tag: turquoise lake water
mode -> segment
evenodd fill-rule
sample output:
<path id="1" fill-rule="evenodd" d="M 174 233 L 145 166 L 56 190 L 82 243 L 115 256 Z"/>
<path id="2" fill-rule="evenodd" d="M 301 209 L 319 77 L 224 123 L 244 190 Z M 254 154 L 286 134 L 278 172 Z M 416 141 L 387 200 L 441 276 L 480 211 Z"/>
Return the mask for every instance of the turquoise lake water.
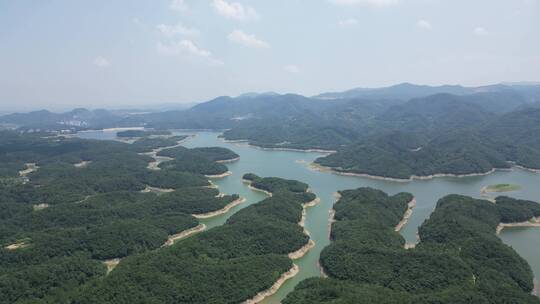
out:
<path id="1" fill-rule="evenodd" d="M 305 226 L 316 245 L 309 253 L 295 262 L 300 268 L 300 273 L 285 283 L 276 294 L 266 299 L 263 303 L 278 303 L 291 291 L 297 283 L 306 278 L 320 275 L 317 263 L 321 250 L 329 244 L 328 235 L 328 223 L 329 211 L 335 201 L 334 193 L 339 190 L 367 187 L 378 188 L 390 194 L 401 192 L 411 192 L 418 201 L 408 224 L 401 232 L 407 242 L 415 242 L 418 228 L 434 209 L 438 199 L 448 194 L 456 193 L 480 198 L 480 188 L 491 184 L 507 183 L 521 185 L 521 190 L 504 194 L 518 198 L 540 201 L 540 174 L 518 169 L 499 171 L 489 175 L 463 178 L 442 177 L 429 180 L 417 180 L 409 182 L 400 182 L 377 180 L 361 177 L 344 176 L 331 173 L 312 170 L 308 165 L 323 154 L 318 153 L 286 151 L 272 151 L 259 149 L 239 143 L 227 143 L 218 138 L 219 132 L 178 132 L 174 134 L 194 134 L 197 135 L 184 143 L 185 147 L 200 147 L 219 146 L 228 148 L 240 155 L 240 160 L 226 165 L 233 174 L 222 179 L 213 180 L 221 192 L 229 194 L 235 193 L 247 199 L 246 202 L 234 208 L 228 213 L 214 218 L 200 221 L 210 228 L 221 225 L 235 212 L 265 198 L 264 194 L 249 190 L 240 178 L 246 173 L 254 173 L 263 177 L 272 176 L 298 180 L 307 183 L 315 194 L 320 198 L 321 202 L 317 205 L 308 209 Z M 540 279 L 540 228 L 509 228 L 503 230 L 500 236 L 504 242 L 511 246 L 530 263 L 536 276 Z M 83 138 L 106 139 L 115 139 L 115 131 L 93 131 L 78 134 Z"/>

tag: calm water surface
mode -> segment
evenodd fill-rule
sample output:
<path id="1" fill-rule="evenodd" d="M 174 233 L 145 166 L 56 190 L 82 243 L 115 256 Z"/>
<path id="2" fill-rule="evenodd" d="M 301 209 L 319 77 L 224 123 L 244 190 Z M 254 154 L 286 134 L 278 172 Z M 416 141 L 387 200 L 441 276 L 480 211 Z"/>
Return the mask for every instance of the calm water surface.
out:
<path id="1" fill-rule="evenodd" d="M 317 245 L 309 253 L 295 262 L 300 268 L 300 273 L 285 283 L 276 294 L 264 301 L 265 304 L 278 303 L 301 281 L 306 278 L 320 275 L 317 263 L 321 250 L 329 244 L 328 235 L 328 213 L 335 200 L 334 193 L 339 190 L 367 187 L 378 188 L 390 194 L 401 192 L 410 192 L 416 197 L 417 203 L 409 222 L 402 232 L 407 242 L 415 242 L 418 228 L 434 209 L 438 199 L 448 194 L 456 193 L 480 198 L 480 190 L 483 186 L 501 183 L 508 183 L 520 185 L 522 190 L 505 194 L 518 198 L 540 201 L 540 174 L 517 169 L 509 171 L 499 171 L 486 176 L 459 178 L 438 178 L 430 180 L 406 182 L 381 181 L 360 177 L 341 176 L 327 172 L 313 171 L 308 165 L 323 154 L 286 151 L 268 151 L 247 146 L 242 144 L 226 143 L 218 138 L 219 132 L 175 132 L 175 134 L 195 134 L 197 135 L 184 143 L 186 147 L 222 146 L 231 149 L 240 155 L 240 160 L 227 165 L 233 175 L 213 181 L 224 193 L 231 194 L 236 193 L 246 198 L 247 202 L 236 207 L 225 215 L 201 221 L 210 228 L 221 225 L 235 212 L 265 198 L 264 194 L 249 190 L 240 178 L 246 173 L 254 173 L 262 177 L 273 176 L 297 180 L 308 183 L 313 192 L 321 199 L 321 203 L 307 210 L 306 228 Z M 522 256 L 528 260 L 536 276 L 540 278 L 540 228 L 509 228 L 504 230 L 501 235 L 502 240 L 513 247 Z M 115 132 L 93 131 L 81 133 L 79 137 L 102 139 L 115 139 Z"/>

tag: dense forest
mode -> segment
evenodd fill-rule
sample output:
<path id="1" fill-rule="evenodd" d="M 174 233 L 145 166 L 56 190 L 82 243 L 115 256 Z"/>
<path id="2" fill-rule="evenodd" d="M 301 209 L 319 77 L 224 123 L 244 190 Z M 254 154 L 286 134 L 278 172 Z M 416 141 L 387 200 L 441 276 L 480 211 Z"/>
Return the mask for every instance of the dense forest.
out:
<path id="1" fill-rule="evenodd" d="M 71 296 L 72 303 L 226 303 L 240 303 L 271 287 L 278 278 L 292 267 L 292 261 L 287 257 L 288 253 L 298 250 L 308 242 L 309 238 L 298 224 L 302 215 L 302 204 L 315 199 L 314 194 L 307 193 L 308 185 L 295 181 L 281 180 L 277 178 L 256 178 L 261 187 L 272 188 L 273 196 L 241 210 L 228 219 L 224 225 L 199 234 L 191 238 L 180 241 L 171 247 L 128 257 L 108 276 L 99 278 L 86 285 Z"/>
<path id="2" fill-rule="evenodd" d="M 496 168 L 509 168 L 513 163 L 527 168 L 540 169 L 540 142 L 537 135 L 540 131 L 540 109 L 529 109 L 519 110 L 491 118 L 482 115 L 475 106 L 469 105 L 469 111 L 457 111 L 459 103 L 449 100 L 440 108 L 432 109 L 426 105 L 441 102 L 433 96 L 427 98 L 421 103 L 415 100 L 396 108 L 385 124 L 396 124 L 396 129 L 380 135 L 374 136 L 339 149 L 337 153 L 317 159 L 316 163 L 341 172 L 365 174 L 387 177 L 407 179 L 413 176 L 427 176 L 435 174 L 464 174 L 485 173 Z M 449 107 L 455 107 L 451 111 Z"/>
<path id="3" fill-rule="evenodd" d="M 82 286 L 104 276 L 107 268 L 102 261 L 142 254 L 161 247 L 171 235 L 196 227 L 199 223 L 191 214 L 200 214 L 219 210 L 238 198 L 237 194 L 220 196 L 217 189 L 209 188 L 210 183 L 202 172 L 173 169 L 151 170 L 147 168 L 151 158 L 138 153 L 175 144 L 183 138 L 171 137 L 156 141 L 152 138 L 144 137 L 130 144 L 113 141 L 99 141 L 26 134 L 22 135 L 14 132 L 0 132 L 0 245 L 0 303 L 67 303 L 68 296 L 74 293 Z M 215 157 L 235 155 L 231 150 L 210 149 Z M 167 193 L 142 192 L 148 186 L 175 190 Z M 204 158 L 205 163 L 217 164 L 208 158 Z"/>
<path id="4" fill-rule="evenodd" d="M 532 303 L 540 303 L 539 299 L 530 294 L 533 287 L 533 276 L 529 265 L 510 247 L 505 245 L 495 234 L 498 223 L 524 220 L 540 214 L 540 204 L 504 197 L 497 198 L 496 204 L 459 195 L 450 195 L 440 199 L 431 217 L 424 222 L 419 231 L 420 243 L 413 249 L 405 249 L 403 237 L 393 230 L 403 215 L 412 196 L 406 193 L 389 196 L 381 191 L 369 188 L 340 191 L 342 197 L 335 205 L 335 222 L 332 226 L 331 238 L 332 242 L 321 254 L 320 263 L 329 278 L 312 278 L 301 282 L 283 302 L 284 304 L 321 303 Z"/>
<path id="5" fill-rule="evenodd" d="M 159 156 L 164 156 L 174 158 L 174 160 L 160 164 L 159 167 L 168 170 L 181 171 L 205 174 L 206 175 L 215 175 L 222 174 L 228 171 L 227 167 L 220 162 L 238 158 L 238 154 L 225 148 L 218 147 L 200 148 L 194 148 L 190 149 L 180 146 L 175 148 L 165 149 L 156 154 Z"/>

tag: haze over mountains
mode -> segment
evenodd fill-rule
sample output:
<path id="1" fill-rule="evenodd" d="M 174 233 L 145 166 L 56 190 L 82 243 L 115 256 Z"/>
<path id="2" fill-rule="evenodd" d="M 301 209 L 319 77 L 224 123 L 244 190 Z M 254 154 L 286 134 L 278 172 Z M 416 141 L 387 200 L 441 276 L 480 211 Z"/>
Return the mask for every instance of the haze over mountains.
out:
<path id="1" fill-rule="evenodd" d="M 425 97 L 438 94 L 450 94 L 462 97 L 457 99 L 479 105 L 489 112 L 500 113 L 508 112 L 521 106 L 539 106 L 535 103 L 540 102 L 540 85 L 533 83 L 501 84 L 477 87 L 465 87 L 457 85 L 427 86 L 403 83 L 397 85 L 381 88 L 357 88 L 341 92 L 329 92 L 310 97 L 293 94 L 280 94 L 272 92 L 258 93 L 246 93 L 236 97 L 223 96 L 203 103 L 187 105 L 164 104 L 153 110 L 126 111 L 117 110 L 111 111 L 100 109 L 92 111 L 82 108 L 63 113 L 53 113 L 46 110 L 42 110 L 21 114 L 10 114 L 0 117 L 1 122 L 24 126 L 48 128 L 72 127 L 81 128 L 98 128 L 106 126 L 125 126 L 131 124 L 149 124 L 158 126 L 157 119 L 161 120 L 164 125 L 177 123 L 180 128 L 198 128 L 204 124 L 206 128 L 229 128 L 235 124 L 246 120 L 279 116 L 308 115 L 330 110 L 337 114 L 344 111 L 354 111 L 354 114 L 365 118 L 388 109 L 392 106 L 402 104 L 411 99 Z M 361 111 L 355 111 L 355 106 L 362 106 Z M 209 126 L 209 120 L 213 120 Z"/>
<path id="2" fill-rule="evenodd" d="M 371 89 L 355 89 L 338 93 L 324 93 L 314 97 L 307 97 L 295 94 L 250 93 L 235 97 L 222 96 L 187 109 L 147 113 L 135 113 L 101 110 L 76 109 L 66 113 L 52 113 L 44 110 L 22 114 L 13 114 L 0 117 L 0 122 L 7 126 L 29 131 L 60 130 L 71 132 L 79 130 L 118 127 L 143 127 L 159 129 L 213 129 L 224 130 L 223 137 L 229 140 L 242 140 L 254 145 L 267 148 L 317 149 L 336 150 L 335 154 L 316 160 L 319 164 L 342 172 L 364 174 L 406 179 L 415 176 L 427 176 L 435 174 L 462 174 L 485 173 L 495 168 L 508 168 L 511 161 L 528 168 L 540 169 L 540 141 L 535 134 L 540 134 L 540 85 L 502 84 L 479 87 L 445 86 L 421 86 L 405 83 L 385 88 Z"/>

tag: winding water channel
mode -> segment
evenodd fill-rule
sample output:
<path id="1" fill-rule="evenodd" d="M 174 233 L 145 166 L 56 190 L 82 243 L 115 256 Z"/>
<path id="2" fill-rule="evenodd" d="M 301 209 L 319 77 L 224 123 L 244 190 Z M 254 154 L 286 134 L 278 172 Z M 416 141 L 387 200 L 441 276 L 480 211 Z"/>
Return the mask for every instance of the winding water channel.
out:
<path id="1" fill-rule="evenodd" d="M 339 190 L 366 187 L 378 188 L 390 194 L 394 194 L 403 191 L 412 193 L 416 197 L 417 203 L 407 226 L 401 231 L 407 242 L 415 242 L 418 228 L 433 210 L 438 199 L 448 194 L 456 193 L 480 198 L 480 189 L 487 185 L 506 183 L 521 185 L 521 190 L 504 194 L 518 198 L 540 201 L 540 174 L 518 169 L 499 171 L 486 176 L 459 178 L 444 177 L 427 180 L 417 180 L 409 182 L 398 182 L 377 180 L 361 177 L 342 176 L 331 173 L 312 170 L 308 165 L 322 154 L 318 153 L 285 151 L 269 151 L 248 146 L 244 144 L 227 143 L 218 138 L 219 132 L 175 132 L 175 134 L 197 134 L 183 144 L 187 147 L 199 147 L 220 146 L 228 148 L 240 155 L 240 160 L 226 165 L 233 174 L 222 179 L 213 180 L 221 192 L 229 194 L 237 193 L 248 200 L 244 203 L 239 205 L 226 214 L 200 221 L 209 228 L 221 225 L 235 212 L 265 198 L 264 194 L 247 189 L 241 178 L 246 173 L 254 173 L 260 176 L 273 176 L 297 180 L 308 183 L 313 192 L 320 198 L 321 202 L 317 205 L 308 209 L 305 226 L 316 245 L 309 253 L 295 262 L 300 268 L 299 274 L 285 283 L 276 294 L 266 299 L 263 303 L 278 303 L 303 279 L 320 275 L 317 263 L 321 250 L 329 244 L 328 235 L 328 221 L 329 211 L 335 201 L 334 193 Z M 540 278 L 540 228 L 505 228 L 500 236 L 504 242 L 510 245 L 529 262 L 537 278 Z M 99 139 L 115 139 L 115 131 L 93 131 L 80 133 L 79 137 Z"/>

